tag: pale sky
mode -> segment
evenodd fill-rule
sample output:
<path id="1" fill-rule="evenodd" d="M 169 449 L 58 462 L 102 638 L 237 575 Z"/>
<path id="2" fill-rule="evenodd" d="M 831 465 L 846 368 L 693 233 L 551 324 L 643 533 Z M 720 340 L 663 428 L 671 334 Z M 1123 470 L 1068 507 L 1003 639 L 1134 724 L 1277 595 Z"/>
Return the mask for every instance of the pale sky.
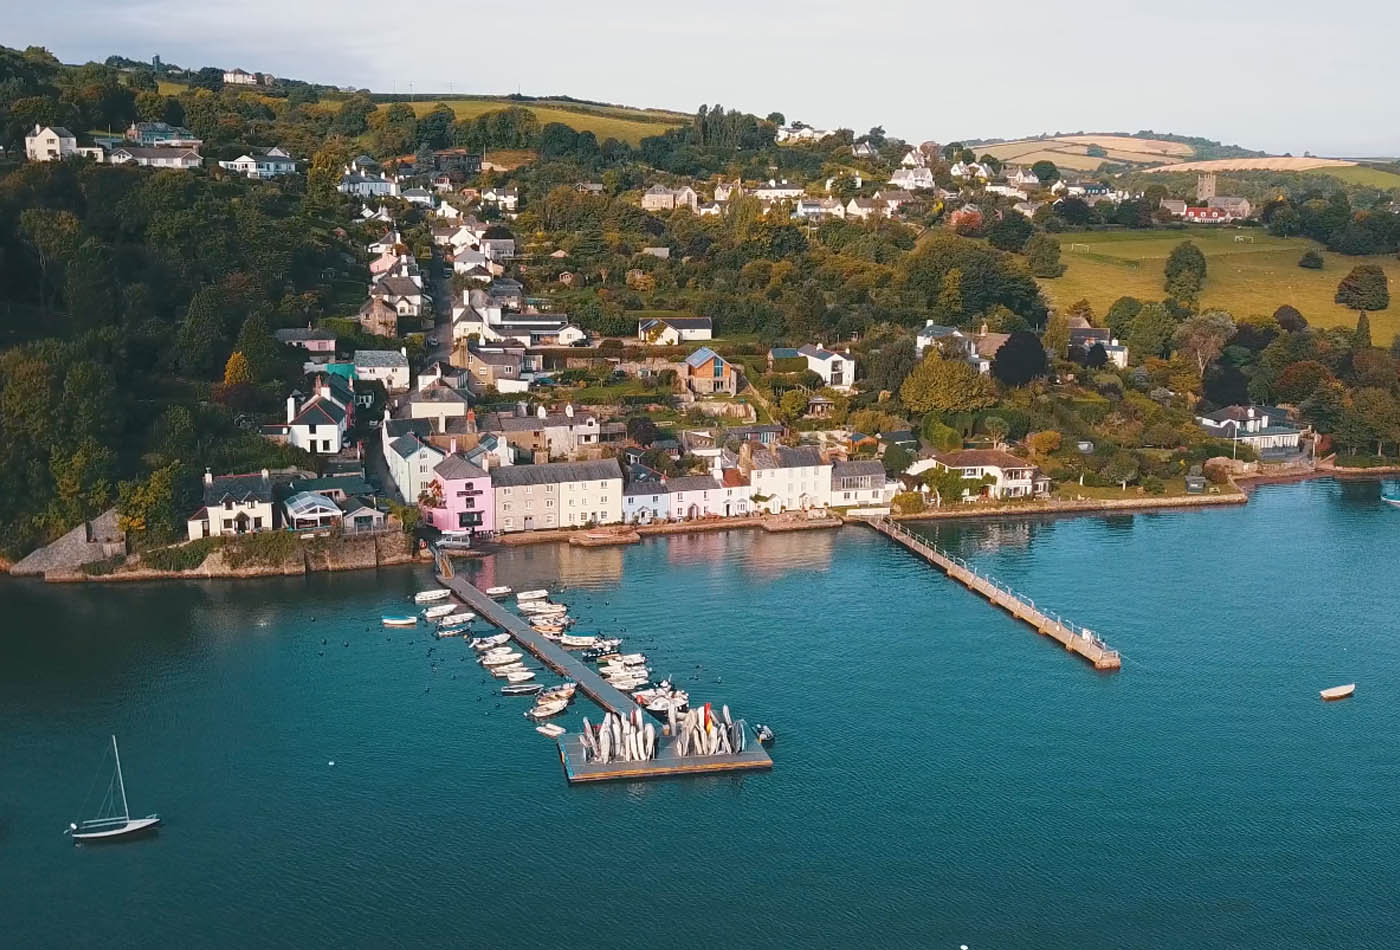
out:
<path id="1" fill-rule="evenodd" d="M 876 124 L 909 141 L 1025 136 L 1045 132 L 1155 131 L 1197 135 L 1267 151 L 1347 156 L 1400 155 L 1400 53 L 1400 2 L 1359 0 L 1335 6 L 1305 0 L 1128 0 L 1108 6 L 1054 4 L 1039 0 L 946 3 L 832 0 L 668 4 L 635 0 L 541 0 L 515 5 L 397 5 L 356 0 L 249 0 L 218 5 L 171 0 L 50 0 L 19 4 L 7 14 L 3 45 L 45 45 L 65 62 L 100 60 L 113 52 L 144 60 L 154 54 L 185 67 L 213 65 L 383 91 L 502 93 L 559 95 L 690 112 L 702 102 L 862 132 Z"/>

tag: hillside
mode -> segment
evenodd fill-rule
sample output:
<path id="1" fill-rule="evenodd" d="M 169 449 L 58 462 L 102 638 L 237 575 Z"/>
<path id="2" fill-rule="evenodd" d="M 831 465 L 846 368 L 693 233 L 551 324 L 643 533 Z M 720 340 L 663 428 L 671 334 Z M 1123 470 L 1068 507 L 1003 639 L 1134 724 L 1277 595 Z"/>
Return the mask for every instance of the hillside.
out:
<path id="1" fill-rule="evenodd" d="M 1394 287 L 1400 279 L 1400 264 L 1394 256 L 1350 257 L 1323 251 L 1325 265 L 1320 271 L 1297 267 L 1298 259 L 1306 249 L 1322 251 L 1321 245 L 1302 237 L 1279 238 L 1262 231 L 1192 229 L 1188 231 L 1093 232 L 1061 235 L 1065 275 L 1040 281 L 1043 290 L 1054 306 L 1063 307 L 1087 298 L 1096 312 L 1102 315 L 1116 298 L 1127 295 L 1150 301 L 1163 297 L 1163 270 L 1168 253 L 1181 241 L 1189 239 L 1207 256 L 1208 276 L 1201 298 L 1202 309 L 1221 308 L 1238 315 L 1271 314 L 1280 304 L 1292 304 L 1315 326 L 1355 326 L 1356 314 L 1333 301 L 1338 281 L 1357 263 L 1375 263 L 1384 269 Z M 1400 307 L 1370 314 L 1372 329 L 1376 340 L 1388 343 L 1400 330 Z"/>
<path id="2" fill-rule="evenodd" d="M 1027 165 L 1044 159 L 1053 162 L 1059 167 L 1080 171 L 1092 171 L 1105 163 L 1145 166 L 1186 161 L 1195 155 L 1194 149 L 1188 144 L 1160 139 L 1108 134 L 1077 134 L 1071 135 L 1025 139 L 970 147 L 979 154 L 990 154 L 1005 163 Z M 1090 154 L 1091 149 L 1102 154 Z"/>

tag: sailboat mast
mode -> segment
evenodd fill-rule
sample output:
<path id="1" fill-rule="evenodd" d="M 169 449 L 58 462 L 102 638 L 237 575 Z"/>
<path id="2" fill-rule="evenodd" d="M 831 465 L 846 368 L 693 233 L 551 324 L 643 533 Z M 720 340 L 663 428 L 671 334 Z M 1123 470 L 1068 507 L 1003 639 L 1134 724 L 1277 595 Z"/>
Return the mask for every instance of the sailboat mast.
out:
<path id="1" fill-rule="evenodd" d="M 122 775 L 119 754 L 115 735 L 112 735 L 112 740 L 116 765 L 116 771 L 118 784 L 123 804 L 123 815 L 129 822 L 130 816 L 124 786 L 124 781 Z"/>

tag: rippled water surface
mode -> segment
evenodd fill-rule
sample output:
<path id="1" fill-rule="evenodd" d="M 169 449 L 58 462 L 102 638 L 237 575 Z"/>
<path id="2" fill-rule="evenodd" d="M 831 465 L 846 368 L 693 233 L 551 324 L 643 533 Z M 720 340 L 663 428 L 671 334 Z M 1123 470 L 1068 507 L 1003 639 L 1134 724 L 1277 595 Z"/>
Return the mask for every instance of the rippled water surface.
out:
<path id="1" fill-rule="evenodd" d="M 1098 632 L 1127 658 L 1122 673 L 1101 675 L 865 528 L 775 536 L 749 531 L 651 540 L 626 549 L 519 548 L 475 567 L 479 584 L 559 588 L 586 630 L 619 631 L 692 692 L 778 731 L 773 773 L 568 789 L 551 745 L 520 716 L 529 701 L 500 699 L 463 644 L 378 625 L 431 579 L 423 568 L 252 582 L 74 587 L 0 583 L 0 944 L 19 947 L 567 946 L 1032 948 L 1394 946 L 1400 923 L 1400 512 L 1381 505 L 1376 481 L 1265 487 L 1238 510 L 921 526 L 944 546 Z M 60 832 L 80 810 L 110 731 L 119 735 L 133 812 L 159 811 L 168 822 L 156 838 L 115 847 L 75 848 Z M 1322 705 L 1319 688 L 1357 680 L 1354 700 Z"/>

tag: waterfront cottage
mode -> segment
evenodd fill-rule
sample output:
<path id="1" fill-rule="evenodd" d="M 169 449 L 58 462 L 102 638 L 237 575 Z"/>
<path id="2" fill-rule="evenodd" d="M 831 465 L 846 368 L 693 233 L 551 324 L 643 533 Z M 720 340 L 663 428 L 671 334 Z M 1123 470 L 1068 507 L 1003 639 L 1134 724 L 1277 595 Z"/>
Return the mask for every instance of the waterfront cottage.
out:
<path id="1" fill-rule="evenodd" d="M 894 496 L 898 484 L 887 478 L 883 463 L 877 460 L 835 462 L 832 466 L 831 502 L 833 506 L 868 508 L 887 508 Z"/>
<path id="2" fill-rule="evenodd" d="M 623 490 L 623 522 L 631 524 L 646 524 L 666 520 L 669 516 L 669 497 L 664 479 L 657 472 L 640 464 L 633 464 L 629 470 L 628 481 Z"/>
<path id="3" fill-rule="evenodd" d="M 598 417 L 590 412 L 576 409 L 569 403 L 561 412 L 550 412 L 542 405 L 532 414 L 527 412 L 523 403 L 517 406 L 515 413 L 490 413 L 483 420 L 482 428 L 487 431 L 499 433 L 512 445 L 531 456 L 542 455 L 546 458 L 566 458 L 595 449 L 600 440 L 601 426 Z"/>
<path id="4" fill-rule="evenodd" d="M 390 441 L 385 457 L 390 476 L 405 504 L 417 504 L 434 477 L 436 466 L 442 461 L 446 454 L 442 449 L 434 445 L 416 431 L 411 431 Z"/>
<path id="5" fill-rule="evenodd" d="M 740 448 L 740 471 L 749 478 L 753 500 L 772 513 L 826 508 L 831 503 L 832 466 L 815 447 L 790 447 L 778 445 L 754 450 L 752 443 L 746 443 Z"/>
<path id="6" fill-rule="evenodd" d="M 319 493 L 303 491 L 293 494 L 286 498 L 282 504 L 285 524 L 290 530 L 303 531 L 332 528 L 341 525 L 342 510 L 332 499 Z"/>
<path id="7" fill-rule="evenodd" d="M 489 472 L 467 460 L 465 456 L 457 452 L 454 444 L 452 451 L 436 465 L 426 493 L 425 516 L 429 523 L 441 531 L 464 531 L 489 534 L 495 530 L 495 506 L 492 480 Z"/>
<path id="8" fill-rule="evenodd" d="M 966 449 L 952 452 L 935 454 L 930 461 L 932 465 L 945 470 L 959 472 L 965 480 L 977 481 L 985 477 L 991 477 L 990 484 L 965 489 L 964 497 L 979 494 L 995 499 L 1041 497 L 1049 494 L 1050 480 L 1031 463 L 1001 450 L 985 449 Z"/>
<path id="9" fill-rule="evenodd" d="M 288 444 L 314 454 L 331 455 L 339 453 L 343 447 L 346 431 L 353 421 L 353 401 L 336 395 L 330 382 L 324 377 L 318 377 L 311 398 L 299 401 L 299 393 L 292 393 L 287 400 L 287 418 L 285 437 Z"/>
<path id="10" fill-rule="evenodd" d="M 542 529 L 576 527 L 617 523 L 622 520 L 622 473 L 616 458 L 597 461 L 547 463 L 506 467 L 492 472 L 496 528 L 501 533 Z"/>
<path id="11" fill-rule="evenodd" d="M 273 530 L 274 526 L 273 489 L 269 471 L 265 468 L 258 473 L 213 476 L 207 468 L 203 478 L 203 506 L 186 520 L 189 540 Z"/>
<path id="12" fill-rule="evenodd" d="M 723 507 L 724 496 L 721 485 L 710 475 L 698 476 L 678 476 L 667 479 L 665 485 L 669 502 L 669 512 L 672 520 L 690 520 L 724 514 Z"/>
<path id="13" fill-rule="evenodd" d="M 1246 445 L 1260 455 L 1281 455 L 1298 452 L 1301 430 L 1287 423 L 1288 416 L 1284 410 L 1268 407 L 1233 405 L 1197 418 L 1197 422 L 1211 436 Z"/>

